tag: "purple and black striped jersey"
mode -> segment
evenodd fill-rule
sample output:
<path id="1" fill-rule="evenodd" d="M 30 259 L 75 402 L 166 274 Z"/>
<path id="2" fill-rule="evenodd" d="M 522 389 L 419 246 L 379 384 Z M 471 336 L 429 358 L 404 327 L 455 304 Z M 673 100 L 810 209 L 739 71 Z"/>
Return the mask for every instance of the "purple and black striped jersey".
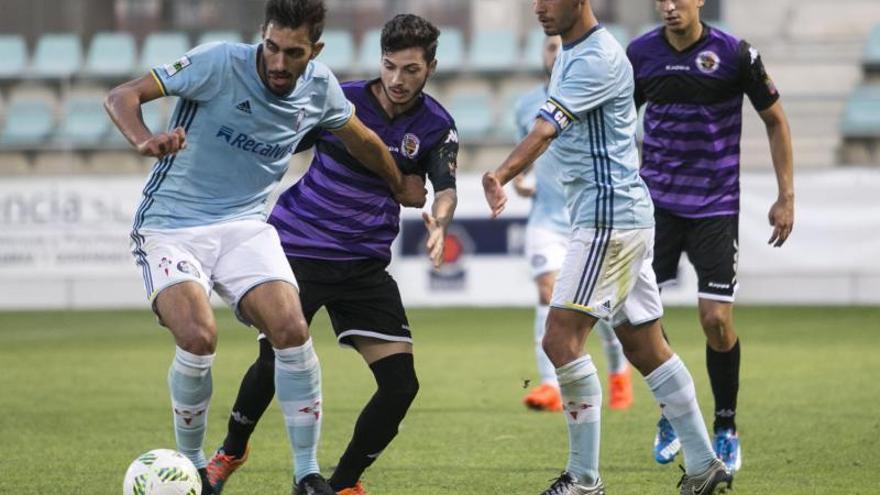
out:
<path id="1" fill-rule="evenodd" d="M 634 69 L 636 86 L 635 95 L 637 107 L 646 103 L 641 175 L 649 187 L 655 207 L 679 216 L 694 218 L 735 214 L 739 211 L 739 177 L 743 95 L 747 94 L 756 110 L 762 111 L 773 105 L 780 96 L 765 70 L 758 52 L 746 42 L 713 27 L 704 24 L 702 37 L 689 48 L 679 52 L 667 41 L 662 26 L 632 41 L 627 52 Z"/>
<path id="2" fill-rule="evenodd" d="M 369 170 L 347 151 L 342 142 L 331 133 L 317 129 L 304 139 L 296 151 L 302 150 L 314 145 L 314 157 L 304 177 L 281 195 L 268 221 L 277 228 L 286 256 L 329 260 L 377 259 L 390 260 L 392 243 L 399 231 L 400 208 L 384 180 Z M 384 141 L 404 174 L 417 174 L 429 178 L 435 192 L 454 187 L 458 148 L 458 136 L 453 119 L 439 103 L 427 94 L 419 95 L 419 100 L 409 111 L 390 119 L 369 88 L 375 81 L 355 81 L 341 84 L 346 98 L 354 104 L 358 118 Z"/>

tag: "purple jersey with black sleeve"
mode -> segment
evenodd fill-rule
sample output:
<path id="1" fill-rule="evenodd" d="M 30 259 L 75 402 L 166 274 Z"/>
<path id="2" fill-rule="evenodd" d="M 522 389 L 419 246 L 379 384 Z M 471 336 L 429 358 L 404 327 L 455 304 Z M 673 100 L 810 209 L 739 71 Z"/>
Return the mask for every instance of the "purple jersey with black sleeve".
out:
<path id="1" fill-rule="evenodd" d="M 635 97 L 637 106 L 645 104 L 642 176 L 649 188 L 655 207 L 683 217 L 696 218 L 738 214 L 740 193 L 739 178 L 743 94 L 747 95 L 758 112 L 771 107 L 780 96 L 766 72 L 758 52 L 746 42 L 704 23 L 702 38 L 683 51 L 678 51 L 667 41 L 662 26 L 630 42 L 627 52 L 635 72 Z"/>
<path id="2" fill-rule="evenodd" d="M 386 182 L 359 162 L 358 158 L 350 155 L 341 141 L 331 133 L 318 129 L 304 139 L 297 151 L 314 146 L 314 156 L 306 175 L 281 195 L 268 221 L 277 228 L 286 256 L 326 260 L 391 259 L 391 244 L 399 232 L 400 208 Z M 379 82 L 375 80 L 342 83 L 345 97 L 354 104 L 358 118 L 381 138 L 404 174 L 416 174 L 429 179 L 435 192 L 455 187 L 458 146 L 458 136 L 453 119 L 436 100 L 424 93 L 410 110 L 390 119 L 370 90 L 370 85 Z"/>

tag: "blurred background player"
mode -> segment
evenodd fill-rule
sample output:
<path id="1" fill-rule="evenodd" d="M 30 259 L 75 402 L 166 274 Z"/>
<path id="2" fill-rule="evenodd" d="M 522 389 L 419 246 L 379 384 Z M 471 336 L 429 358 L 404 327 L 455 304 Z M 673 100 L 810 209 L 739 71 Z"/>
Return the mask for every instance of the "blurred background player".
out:
<path id="1" fill-rule="evenodd" d="M 534 346 L 540 385 L 532 389 L 523 400 L 527 407 L 539 410 L 562 411 L 562 401 L 554 367 L 547 357 L 542 347 L 542 343 L 553 286 L 564 259 L 572 229 L 566 207 L 563 187 L 547 157 L 541 157 L 530 169 L 516 177 L 513 182 L 516 191 L 520 196 L 533 198 L 528 220 L 526 234 L 526 257 L 529 261 L 538 291 L 538 303 L 535 308 L 534 331 Z M 596 325 L 608 363 L 609 408 L 621 410 L 631 406 L 633 398 L 629 367 L 621 345 L 608 322 L 600 320 Z M 543 56 L 544 82 L 519 98 L 516 103 L 515 116 L 518 138 L 522 139 L 528 134 L 542 105 L 547 101 L 547 90 L 553 65 L 561 44 L 559 36 L 545 38 L 542 52 Z M 528 173 L 532 173 L 533 181 L 526 178 Z"/>
<path id="2" fill-rule="evenodd" d="M 681 253 L 686 252 L 697 273 L 699 320 L 707 339 L 706 363 L 715 401 L 714 422 L 714 450 L 731 471 L 738 470 L 743 462 L 735 418 L 739 385 L 740 345 L 733 323 L 733 303 L 737 285 L 738 232 L 740 195 L 739 176 L 743 94 L 747 95 L 766 126 L 777 183 L 778 196 L 767 215 L 773 230 L 768 243 L 779 248 L 792 232 L 794 213 L 793 160 L 789 126 L 777 90 L 767 74 L 757 50 L 744 41 L 701 22 L 700 10 L 704 0 L 656 0 L 656 7 L 665 24 L 633 41 L 627 51 L 635 70 L 637 107 L 647 103 L 645 112 L 642 175 L 651 192 L 655 207 L 656 249 L 653 265 L 659 285 L 675 283 Z M 679 441 L 669 422 L 661 416 L 654 444 L 655 459 L 661 463 L 670 463 L 678 451 Z"/>
<path id="3" fill-rule="evenodd" d="M 323 48 L 320 38 L 326 10 L 321 0 L 269 0 L 266 5 L 262 46 L 217 42 L 197 47 L 172 64 L 154 68 L 149 75 L 114 88 L 106 98 L 106 109 L 119 129 L 142 155 L 159 158 L 144 190 L 131 235 L 133 253 L 143 272 L 148 296 L 161 324 L 170 330 L 178 347 L 168 376 L 177 448 L 193 462 L 206 482 L 206 460 L 202 449 L 212 388 L 211 370 L 218 335 L 209 296 L 215 288 L 242 322 L 260 328 L 274 348 L 275 372 L 268 378 L 275 381 L 295 460 L 294 493 L 333 493 L 319 473 L 316 454 L 320 425 L 319 416 L 303 412 L 305 405 L 320 405 L 320 370 L 296 290 L 296 280 L 284 256 L 276 230 L 264 222 L 264 203 L 287 168 L 291 154 L 307 131 L 320 127 L 335 133 L 353 152 L 371 157 L 368 164 L 408 202 L 403 178 L 383 143 L 359 121 L 333 74 L 322 64 L 311 61 Z M 143 123 L 140 108 L 146 102 L 171 94 L 180 97 L 169 131 L 153 135 Z M 416 200 L 424 201 L 424 188 L 416 187 Z M 214 493 L 205 481 L 202 494 Z"/>
<path id="4" fill-rule="evenodd" d="M 484 192 L 494 218 L 502 212 L 507 200 L 503 186 L 547 151 L 558 168 L 573 226 L 570 244 L 554 290 L 543 347 L 555 367 L 561 390 L 569 436 L 569 459 L 563 474 L 542 494 L 547 495 L 605 495 L 605 487 L 599 475 L 601 388 L 592 359 L 584 350 L 585 339 L 598 320 L 611 319 L 629 361 L 643 374 L 655 397 L 682 438 L 685 473 L 679 483 L 681 495 L 706 495 L 732 483 L 732 475 L 715 456 L 698 406 L 693 380 L 685 365 L 664 340 L 659 322 L 663 309 L 651 263 L 654 239 L 653 207 L 647 187 L 638 174 L 639 163 L 635 140 L 636 117 L 632 68 L 621 45 L 598 22 L 588 0 L 534 0 L 535 14 L 547 35 L 560 35 L 564 45 L 553 67 L 547 98 L 531 131 L 496 170 L 483 175 Z"/>
<path id="5" fill-rule="evenodd" d="M 376 379 L 377 391 L 360 414 L 349 444 L 328 483 L 340 494 L 353 495 L 365 493 L 359 478 L 391 442 L 419 388 L 413 361 L 412 336 L 397 284 L 386 269 L 391 257 L 391 245 L 399 230 L 399 207 L 385 183 L 362 164 L 365 154 L 348 152 L 331 133 L 315 131 L 305 138 L 299 149 L 314 145 L 315 156 L 305 176 L 280 197 L 268 221 L 278 229 L 286 256 L 300 284 L 303 310 L 308 322 L 322 306 L 327 309 L 339 344 L 356 348 Z M 438 29 L 420 16 L 399 14 L 384 26 L 381 37 L 381 78 L 343 83 L 343 90 L 363 122 L 381 135 L 403 173 L 430 178 L 435 193 L 431 214 L 422 213 L 428 233 L 427 250 L 435 268 L 441 265 L 445 235 L 457 203 L 455 179 L 458 139 L 453 119 L 440 104 L 422 90 L 435 69 Z M 244 377 L 229 421 L 227 437 L 209 464 L 209 479 L 218 494 L 230 475 L 247 460 L 249 437 L 273 397 L 272 350 L 262 338 L 259 356 Z"/>

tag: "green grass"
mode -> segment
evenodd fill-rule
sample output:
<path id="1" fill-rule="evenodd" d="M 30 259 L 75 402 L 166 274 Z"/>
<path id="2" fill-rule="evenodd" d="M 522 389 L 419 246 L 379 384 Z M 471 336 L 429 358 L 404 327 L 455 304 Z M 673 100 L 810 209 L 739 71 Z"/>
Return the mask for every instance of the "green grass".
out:
<path id="1" fill-rule="evenodd" d="M 0 313 L 0 494 L 119 494 L 126 465 L 143 450 L 174 446 L 165 376 L 173 352 L 170 338 L 148 312 L 43 312 L 39 313 Z M 396 440 L 364 478 L 372 494 L 537 494 L 565 465 L 567 438 L 562 415 L 530 412 L 521 407 L 524 379 L 535 376 L 531 344 L 531 312 L 523 309 L 445 309 L 411 311 L 421 391 Z M 737 308 L 737 324 L 743 343 L 743 368 L 738 421 L 744 445 L 744 466 L 735 483 L 739 494 L 878 494 L 880 458 L 875 443 L 880 436 L 880 359 L 877 355 L 880 308 Z M 673 494 L 679 474 L 677 466 L 656 466 L 649 452 L 658 412 L 643 381 L 636 380 L 636 404 L 629 412 L 603 412 L 602 471 L 610 494 Z M 312 326 L 323 367 L 325 412 L 320 460 L 328 472 L 346 444 L 356 415 L 373 391 L 373 379 L 356 353 L 336 347 L 323 314 Z M 226 494 L 289 494 L 290 455 L 278 408 L 273 403 L 253 438 L 251 461 L 229 484 Z M 228 311 L 219 312 L 220 344 L 214 370 L 214 393 L 206 447 L 210 450 L 220 443 L 240 377 L 257 352 L 253 333 L 234 322 Z M 670 309 L 665 322 L 674 346 L 693 372 L 704 414 L 712 405 L 704 365 L 704 348 L 693 309 Z M 587 344 L 601 366 L 605 363 L 595 337 Z"/>

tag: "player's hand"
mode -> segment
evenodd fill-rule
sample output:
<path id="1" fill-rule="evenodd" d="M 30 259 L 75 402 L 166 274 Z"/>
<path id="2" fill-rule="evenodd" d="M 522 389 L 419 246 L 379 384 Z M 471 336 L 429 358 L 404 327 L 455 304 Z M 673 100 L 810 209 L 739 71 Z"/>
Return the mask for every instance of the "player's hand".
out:
<path id="1" fill-rule="evenodd" d="M 492 218 L 497 218 L 504 209 L 507 202 L 507 197 L 503 187 L 493 172 L 486 172 L 482 178 L 482 184 L 485 196 L 492 213 Z"/>
<path id="2" fill-rule="evenodd" d="M 446 233 L 433 216 L 427 212 L 423 212 L 422 215 L 428 234 L 426 245 L 427 252 L 435 270 L 439 269 L 443 262 L 444 245 Z"/>
<path id="3" fill-rule="evenodd" d="M 424 206 L 427 200 L 427 192 L 424 181 L 419 175 L 403 175 L 402 180 L 402 189 L 394 194 L 395 199 L 404 207 L 413 207 L 420 208 Z"/>
<path id="4" fill-rule="evenodd" d="M 774 228 L 768 243 L 773 245 L 773 247 L 779 247 L 783 245 L 791 233 L 793 228 L 794 216 L 794 200 L 781 198 L 772 205 L 768 215 L 770 225 Z"/>
<path id="5" fill-rule="evenodd" d="M 178 127 L 171 131 L 157 134 L 137 146 L 137 150 L 140 155 L 158 158 L 162 158 L 167 155 L 174 154 L 186 147 L 186 135 L 183 127 Z"/>
<path id="6" fill-rule="evenodd" d="M 513 185 L 516 192 L 519 196 L 527 198 L 533 197 L 536 193 L 536 187 L 527 184 L 525 177 L 521 174 L 516 176 L 513 180 Z"/>

